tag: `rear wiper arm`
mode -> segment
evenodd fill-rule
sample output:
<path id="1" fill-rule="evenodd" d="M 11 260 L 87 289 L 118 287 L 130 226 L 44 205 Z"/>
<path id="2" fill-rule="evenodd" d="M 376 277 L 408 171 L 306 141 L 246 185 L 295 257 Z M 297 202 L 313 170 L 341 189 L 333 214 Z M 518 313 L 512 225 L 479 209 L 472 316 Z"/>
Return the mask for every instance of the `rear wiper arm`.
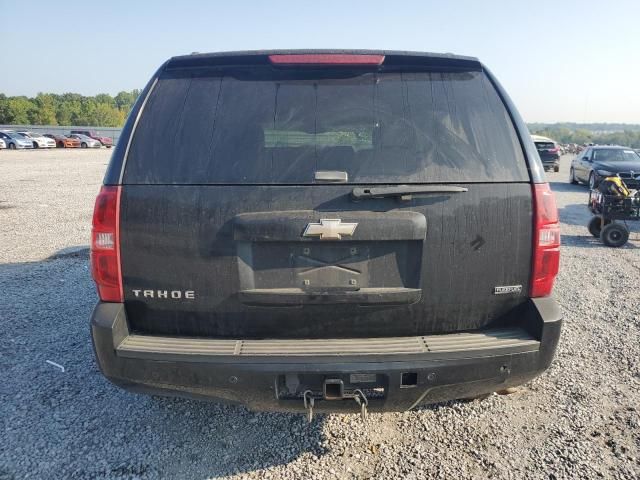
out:
<path id="1" fill-rule="evenodd" d="M 459 186 L 443 185 L 410 186 L 404 185 L 397 186 L 369 187 L 355 187 L 351 194 L 353 199 L 357 200 L 374 198 L 397 197 L 402 200 L 412 200 L 412 195 L 427 194 L 446 194 L 467 192 L 469 189 Z"/>

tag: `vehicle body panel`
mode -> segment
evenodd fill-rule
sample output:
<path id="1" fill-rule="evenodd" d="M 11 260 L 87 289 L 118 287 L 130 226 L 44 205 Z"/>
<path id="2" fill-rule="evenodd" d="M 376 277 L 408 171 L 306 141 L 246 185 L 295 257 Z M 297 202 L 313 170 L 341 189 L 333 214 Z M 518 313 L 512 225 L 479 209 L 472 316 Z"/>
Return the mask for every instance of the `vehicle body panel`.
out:
<path id="1" fill-rule="evenodd" d="M 7 149 L 26 149 L 33 148 L 33 141 L 24 137 L 13 131 L 8 130 L 0 131 L 0 138 L 5 142 Z"/>
<path id="2" fill-rule="evenodd" d="M 529 380 L 549 366 L 559 337 L 561 315 L 553 298 L 529 299 L 534 229 L 533 183 L 544 182 L 543 165 L 525 125 L 498 81 L 476 59 L 449 55 L 362 51 L 355 53 L 385 55 L 384 65 L 297 70 L 271 66 L 269 54 L 303 54 L 300 50 L 195 55 L 173 58 L 159 69 L 133 107 L 105 176 L 105 185 L 117 185 L 119 253 L 124 303 L 99 303 L 92 317 L 92 338 L 101 370 L 113 383 L 132 390 L 239 402 L 259 410 L 301 411 L 304 387 L 319 392 L 327 381 L 339 381 L 352 391 L 363 378 L 374 379 L 362 388 L 372 395 L 372 410 L 404 410 L 420 404 L 480 394 Z M 352 404 L 326 401 L 319 409 L 352 411 Z M 507 343 L 483 348 L 480 338 L 504 338 Z M 402 351 L 408 343 L 419 351 Z"/>
<path id="3" fill-rule="evenodd" d="M 313 355 L 243 354 L 241 349 L 231 348 L 229 355 L 199 355 L 183 350 L 173 355 L 150 348 L 124 351 L 122 345 L 134 338 L 128 329 L 126 312 L 122 304 L 99 303 L 92 314 L 92 340 L 101 371 L 113 383 L 132 392 L 167 395 L 243 404 L 253 410 L 304 412 L 305 408 L 301 393 L 307 386 L 315 391 L 321 390 L 324 382 L 337 379 L 344 382 L 345 389 L 361 389 L 369 395 L 369 410 L 374 411 L 402 411 L 421 405 L 458 398 L 471 398 L 527 382 L 549 367 L 559 340 L 562 320 L 559 306 L 552 298 L 529 300 L 519 312 L 518 323 L 530 336 L 524 347 L 517 338 L 506 345 L 480 350 L 470 346 L 457 351 L 449 349 L 439 352 L 370 354 L 365 350 L 356 355 L 325 354 Z M 350 399 L 326 400 L 315 398 L 315 412 L 360 412 L 360 407 Z M 408 385 L 405 379 L 408 373 L 412 377 Z M 456 338 L 445 334 L 442 339 Z M 395 349 L 390 341 L 390 352 Z"/>
<path id="4" fill-rule="evenodd" d="M 433 196 L 400 203 L 393 198 L 354 202 L 350 198 L 351 186 L 278 187 L 224 186 L 212 187 L 184 186 L 129 186 L 122 192 L 121 243 L 125 298 L 132 330 L 176 335 L 316 338 L 329 334 L 336 337 L 422 334 L 480 328 L 498 320 L 527 299 L 529 268 L 522 268 L 531 258 L 531 204 L 529 184 L 469 185 L 466 193 L 447 196 Z M 304 275 L 290 270 L 297 261 L 300 268 L 318 265 L 317 275 L 331 275 L 336 268 L 356 270 L 342 278 L 331 277 L 335 288 L 348 288 L 351 279 L 364 288 L 421 288 L 421 299 L 412 305 L 344 305 L 332 307 L 332 315 L 327 315 L 326 306 L 310 305 L 295 308 L 285 305 L 255 306 L 238 297 L 244 290 L 303 287 Z M 299 236 L 307 223 L 324 218 L 360 223 L 353 238 L 331 242 Z M 293 211 L 304 211 L 306 217 L 289 232 L 281 225 L 263 236 L 238 235 L 239 221 L 244 214 L 264 211 L 273 216 L 265 223 L 248 221 L 242 228 L 263 231 Z M 393 238 L 394 230 L 379 232 L 383 225 L 405 212 L 415 212 L 425 219 L 426 233 L 420 238 Z M 134 290 L 176 290 L 195 290 L 195 299 L 176 301 L 135 296 Z M 522 285 L 521 294 L 494 295 L 494 287 L 502 285 Z M 379 235 L 368 239 L 357 236 L 368 222 L 376 222 Z M 309 277 L 311 289 L 316 282 Z M 375 220 L 368 215 L 375 211 Z"/>
<path id="5" fill-rule="evenodd" d="M 554 168 L 558 166 L 560 161 L 561 153 L 559 145 L 553 140 L 547 137 L 536 135 L 532 135 L 533 140 L 544 168 Z"/>
<path id="6" fill-rule="evenodd" d="M 630 176 L 634 178 L 640 176 L 640 156 L 632 149 L 626 147 L 610 146 L 593 146 L 586 149 L 578 154 L 573 160 L 571 166 L 576 180 L 585 183 L 589 183 L 592 175 L 596 186 L 606 176 L 620 175 L 624 177 Z M 637 156 L 637 160 L 632 158 L 623 160 L 616 157 L 615 152 L 629 152 Z M 633 181 L 633 178 L 631 181 L 633 187 L 639 180 Z M 613 156 L 609 155 L 610 152 L 614 154 Z"/>
<path id="7" fill-rule="evenodd" d="M 89 137 L 99 141 L 100 143 L 108 148 L 111 148 L 113 144 L 112 138 L 101 135 L 97 132 L 93 130 L 73 130 L 69 133 L 74 134 L 81 134 Z"/>
<path id="8" fill-rule="evenodd" d="M 100 141 L 87 136 L 82 134 L 75 134 L 73 133 L 68 136 L 71 138 L 77 139 L 80 143 L 80 146 L 84 148 L 85 144 L 87 148 L 99 148 L 103 145 Z"/>
<path id="9" fill-rule="evenodd" d="M 34 148 L 56 148 L 56 141 L 41 134 L 36 133 L 32 132 L 22 131 L 17 133 L 21 135 L 27 139 L 30 139 L 34 144 Z"/>
<path id="10" fill-rule="evenodd" d="M 77 139 L 68 137 L 64 135 L 58 134 L 45 134 L 46 137 L 53 139 L 56 143 L 56 147 L 61 148 L 80 148 L 80 141 Z"/>
<path id="11" fill-rule="evenodd" d="M 192 77 L 189 71 L 168 72 L 155 87 L 130 147 L 121 202 L 121 245 L 125 298 L 133 330 L 202 336 L 263 336 L 320 337 L 328 331 L 339 337 L 456 331 L 496 323 L 526 299 L 531 253 L 531 186 L 520 144 L 514 143 L 515 133 L 502 127 L 509 120 L 483 74 L 476 70 L 401 74 L 340 71 L 319 81 L 295 77 L 272 68 L 235 69 L 226 77 L 214 72 Z M 314 171 L 345 170 L 350 184 L 457 182 L 469 190 L 465 193 L 419 196 L 407 202 L 391 198 L 354 201 L 351 186 L 334 186 L 314 183 Z M 361 225 L 352 237 L 334 244 L 300 236 L 307 224 L 332 218 Z M 427 227 L 421 237 L 395 238 L 393 224 L 404 211 L 419 214 Z M 179 286 L 196 294 L 192 301 L 169 304 L 161 299 L 135 295 L 135 291 L 172 289 Z M 494 295 L 494 286 L 520 285 L 518 294 Z M 449 134 L 458 120 L 464 132 L 473 132 L 465 144 L 455 145 L 466 133 Z M 377 127 L 370 135 L 348 136 L 371 124 Z M 239 235 L 238 228 L 263 232 L 256 237 Z M 319 304 L 337 304 L 333 318 Z M 363 239 L 362 231 L 374 227 L 379 235 Z M 335 289 L 332 294 L 316 295 L 311 289 Z M 470 145 L 488 152 L 476 159 Z M 242 220 L 259 213 L 267 219 Z M 506 236 L 506 224 L 515 232 Z M 303 274 L 314 265 L 313 275 Z"/>

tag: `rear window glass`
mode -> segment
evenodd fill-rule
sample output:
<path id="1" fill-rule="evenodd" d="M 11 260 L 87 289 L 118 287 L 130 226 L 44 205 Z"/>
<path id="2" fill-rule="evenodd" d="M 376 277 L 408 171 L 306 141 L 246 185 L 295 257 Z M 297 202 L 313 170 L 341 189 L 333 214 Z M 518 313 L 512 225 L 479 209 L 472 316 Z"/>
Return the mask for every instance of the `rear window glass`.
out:
<path id="1" fill-rule="evenodd" d="M 159 80 L 148 100 L 131 143 L 124 179 L 125 183 L 178 184 L 313 183 L 315 172 L 326 170 L 347 171 L 349 183 L 420 183 L 445 182 L 528 181 L 528 175 L 522 151 L 507 111 L 492 85 L 482 72 L 447 72 L 323 74 L 322 78 L 298 78 L 268 69 L 264 72 L 199 75 L 174 74 Z"/>
<path id="2" fill-rule="evenodd" d="M 535 144 L 538 150 L 543 150 L 554 149 L 555 147 L 555 145 L 551 142 L 535 142 Z"/>

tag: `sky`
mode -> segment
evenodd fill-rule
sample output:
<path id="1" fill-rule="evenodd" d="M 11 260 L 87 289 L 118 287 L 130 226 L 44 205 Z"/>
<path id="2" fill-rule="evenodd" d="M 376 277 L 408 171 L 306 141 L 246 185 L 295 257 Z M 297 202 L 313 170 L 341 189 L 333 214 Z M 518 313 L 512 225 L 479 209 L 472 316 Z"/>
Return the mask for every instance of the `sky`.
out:
<path id="1" fill-rule="evenodd" d="M 0 42 L 4 51 L 0 72 L 0 94 L 35 96 L 38 92 L 95 94 L 142 88 L 159 65 L 171 56 L 196 52 L 286 48 L 364 48 L 448 52 L 478 57 L 497 76 L 527 122 L 609 122 L 640 123 L 640 0 L 472 1 L 332 0 L 298 1 L 162 1 L 62 1 L 0 0 L 3 20 L 0 24 Z"/>

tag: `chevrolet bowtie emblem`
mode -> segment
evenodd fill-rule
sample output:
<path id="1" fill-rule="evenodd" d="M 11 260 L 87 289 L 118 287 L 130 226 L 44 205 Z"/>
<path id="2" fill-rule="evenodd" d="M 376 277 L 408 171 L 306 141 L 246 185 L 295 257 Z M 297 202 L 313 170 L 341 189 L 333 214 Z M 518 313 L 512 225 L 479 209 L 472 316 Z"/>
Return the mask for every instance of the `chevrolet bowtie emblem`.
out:
<path id="1" fill-rule="evenodd" d="M 322 219 L 317 223 L 308 223 L 302 236 L 307 237 L 318 237 L 322 240 L 340 240 L 344 234 L 344 236 L 352 236 L 358 224 L 356 223 L 342 223 L 342 219 Z"/>

